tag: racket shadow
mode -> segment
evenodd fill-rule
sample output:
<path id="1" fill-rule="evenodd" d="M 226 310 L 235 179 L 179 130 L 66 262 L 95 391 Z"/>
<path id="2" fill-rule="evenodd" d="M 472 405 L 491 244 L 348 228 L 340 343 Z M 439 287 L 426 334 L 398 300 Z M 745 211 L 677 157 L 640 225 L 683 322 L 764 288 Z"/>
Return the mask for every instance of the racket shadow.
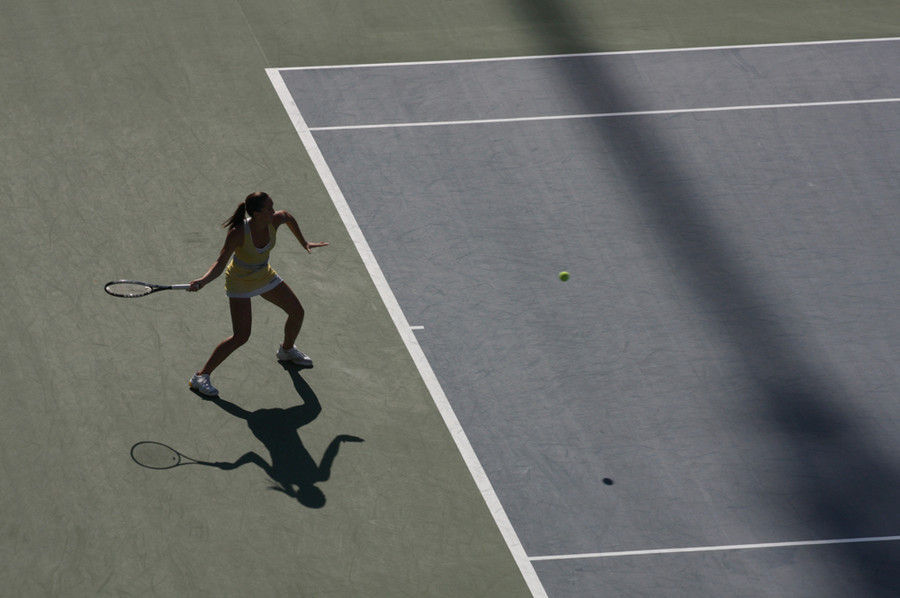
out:
<path id="1" fill-rule="evenodd" d="M 326 501 L 325 493 L 315 484 L 327 481 L 341 444 L 346 442 L 361 443 L 363 439 L 352 435 L 340 434 L 331 441 L 317 463 L 301 440 L 298 430 L 316 419 L 322 410 L 318 397 L 301 375 L 301 368 L 292 364 L 282 363 L 282 367 L 290 374 L 294 386 L 303 403 L 287 408 L 266 408 L 250 411 L 220 397 L 207 397 L 194 392 L 204 400 L 214 404 L 229 414 L 245 421 L 252 434 L 265 446 L 269 454 L 269 461 L 254 451 L 248 451 L 234 461 L 197 462 L 224 470 L 232 470 L 248 464 L 256 465 L 265 472 L 273 483 L 269 488 L 284 493 L 308 508 L 322 508 Z"/>

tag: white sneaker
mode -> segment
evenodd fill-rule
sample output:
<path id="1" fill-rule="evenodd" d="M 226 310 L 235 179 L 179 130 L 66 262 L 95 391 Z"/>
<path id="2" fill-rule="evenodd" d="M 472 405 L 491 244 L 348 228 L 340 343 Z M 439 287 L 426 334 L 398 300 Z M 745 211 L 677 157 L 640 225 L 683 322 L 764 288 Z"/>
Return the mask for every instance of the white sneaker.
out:
<path id="1" fill-rule="evenodd" d="M 211 383 L 209 374 L 194 374 L 189 381 L 189 386 L 204 396 L 213 397 L 218 396 L 219 392 Z"/>
<path id="2" fill-rule="evenodd" d="M 295 364 L 309 368 L 313 367 L 313 362 L 309 357 L 294 346 L 289 349 L 285 349 L 281 346 L 279 346 L 276 356 L 278 361 L 289 361 Z"/>

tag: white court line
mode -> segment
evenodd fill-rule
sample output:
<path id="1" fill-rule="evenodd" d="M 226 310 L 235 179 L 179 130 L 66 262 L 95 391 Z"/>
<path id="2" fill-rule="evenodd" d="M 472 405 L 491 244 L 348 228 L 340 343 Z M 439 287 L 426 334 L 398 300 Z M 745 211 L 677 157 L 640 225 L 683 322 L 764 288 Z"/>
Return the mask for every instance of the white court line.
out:
<path id="1" fill-rule="evenodd" d="M 265 69 L 273 86 L 327 190 L 407 348 L 416 365 L 468 468 L 532 594 L 536 598 L 546 598 L 546 593 L 512 525 L 428 361 L 415 336 L 378 263 L 321 152 L 283 80 L 278 69 Z"/>
<path id="2" fill-rule="evenodd" d="M 872 99 L 837 101 L 776 104 L 729 106 L 621 112 L 539 116 L 447 121 L 437 121 L 352 125 L 343 125 L 311 127 L 309 131 L 326 131 L 426 127 L 526 122 L 580 119 L 612 118 L 619 117 L 700 113 L 777 109 L 856 105 L 900 102 L 900 98 L 877 98 Z"/>
<path id="3" fill-rule="evenodd" d="M 564 560 L 600 558 L 668 554 L 738 550 L 826 545 L 859 543 L 900 541 L 900 536 L 884 536 L 882 537 L 874 537 L 804 541 L 733 545 L 696 547 L 644 550 L 556 555 L 529 557 L 531 561 Z"/>
<path id="4" fill-rule="evenodd" d="M 413 330 L 424 330 L 425 327 L 420 325 L 413 325 L 415 326 L 410 326 L 410 329 Z"/>
<path id="5" fill-rule="evenodd" d="M 282 71 L 341 69 L 436 65 L 489 62 L 533 60 L 599 56 L 630 55 L 660 53 L 693 52 L 705 51 L 787 47 L 800 46 L 869 43 L 900 41 L 900 37 L 886 37 L 884 38 L 874 38 L 775 43 L 679 48 L 671 48 L 639 50 L 543 55 L 461 59 L 429 61 L 420 61 L 340 65 L 330 65 L 295 67 L 287 67 L 276 69 Z"/>

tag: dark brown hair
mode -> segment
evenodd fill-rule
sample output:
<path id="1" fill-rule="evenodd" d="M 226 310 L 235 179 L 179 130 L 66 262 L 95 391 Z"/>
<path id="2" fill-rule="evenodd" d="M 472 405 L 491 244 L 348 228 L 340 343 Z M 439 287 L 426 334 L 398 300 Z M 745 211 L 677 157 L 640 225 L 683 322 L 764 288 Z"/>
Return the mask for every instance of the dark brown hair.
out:
<path id="1" fill-rule="evenodd" d="M 248 195 L 243 202 L 239 204 L 233 215 L 222 223 L 223 228 L 230 229 L 241 226 L 246 216 L 250 216 L 254 213 L 262 208 L 265 200 L 269 198 L 268 194 L 263 192 L 255 192 Z"/>

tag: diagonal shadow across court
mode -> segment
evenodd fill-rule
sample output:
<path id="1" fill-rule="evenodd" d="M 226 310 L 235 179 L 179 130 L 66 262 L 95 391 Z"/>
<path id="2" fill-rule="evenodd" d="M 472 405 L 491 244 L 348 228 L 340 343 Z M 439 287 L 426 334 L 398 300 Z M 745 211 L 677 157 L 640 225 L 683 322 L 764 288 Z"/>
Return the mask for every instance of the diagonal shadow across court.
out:
<path id="1" fill-rule="evenodd" d="M 801 345 L 791 340 L 790 329 L 765 307 L 773 303 L 759 289 L 746 267 L 733 257 L 737 253 L 702 207 L 701 191 L 677 160 L 678 153 L 648 119 L 594 119 L 583 121 L 597 141 L 597 153 L 611 153 L 643 214 L 678 265 L 684 281 L 727 337 L 739 356 L 746 374 L 763 400 L 757 406 L 771 426 L 783 433 L 785 460 L 793 463 L 792 482 L 805 504 L 804 518 L 817 538 L 853 538 L 873 535 L 873 530 L 895 535 L 900 527 L 900 472 L 895 459 L 859 431 L 846 407 L 848 392 L 824 363 L 811 363 Z M 579 41 L 590 39 L 567 4 L 559 0 L 521 0 L 514 5 L 527 19 L 548 24 L 541 30 L 548 54 L 578 54 L 598 51 Z M 613 108 L 629 104 L 628 92 L 596 61 L 562 61 L 561 82 L 586 108 L 583 112 L 598 112 L 598 102 Z M 900 585 L 896 546 L 890 543 L 840 544 L 844 560 L 854 566 L 867 584 L 868 596 L 896 596 Z"/>

